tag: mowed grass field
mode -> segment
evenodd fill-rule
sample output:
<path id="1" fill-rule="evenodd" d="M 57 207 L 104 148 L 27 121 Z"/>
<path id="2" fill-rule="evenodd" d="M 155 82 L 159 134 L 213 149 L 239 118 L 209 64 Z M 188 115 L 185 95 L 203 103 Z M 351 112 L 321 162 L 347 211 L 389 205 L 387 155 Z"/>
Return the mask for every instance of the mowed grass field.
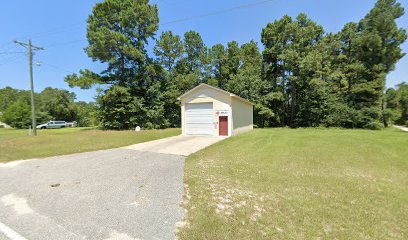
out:
<path id="1" fill-rule="evenodd" d="M 37 158 L 89 151 L 113 148 L 154 140 L 167 137 L 175 136 L 181 133 L 180 129 L 152 130 L 144 130 L 140 132 L 130 131 L 107 131 L 85 128 L 64 128 L 66 129 L 38 130 L 38 137 L 27 136 L 27 130 L 4 129 L 0 129 L 0 162 L 5 162 L 13 160 L 24 159 Z"/>
<path id="2" fill-rule="evenodd" d="M 190 156 L 186 161 L 185 180 L 187 185 L 184 206 L 187 210 L 187 225 L 179 230 L 178 237 L 182 239 L 344 239 L 408 239 L 408 133 L 392 128 L 379 131 L 328 129 L 264 129 L 228 139 Z"/>

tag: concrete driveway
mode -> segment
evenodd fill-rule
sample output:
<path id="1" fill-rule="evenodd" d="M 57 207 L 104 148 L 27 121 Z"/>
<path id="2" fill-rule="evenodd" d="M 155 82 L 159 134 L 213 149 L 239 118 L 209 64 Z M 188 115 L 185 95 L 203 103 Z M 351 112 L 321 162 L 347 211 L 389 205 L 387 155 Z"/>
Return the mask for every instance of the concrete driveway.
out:
<path id="1" fill-rule="evenodd" d="M 181 136 L 123 148 L 53 157 L 38 160 L 18 161 L 0 165 L 0 239 L 109 239 L 114 240 L 129 239 L 174 239 L 176 226 L 182 222 L 184 217 L 184 211 L 180 206 L 183 194 L 183 171 L 185 156 L 222 139 L 206 137 L 185 137 Z"/>
<path id="2" fill-rule="evenodd" d="M 227 137 L 200 136 L 199 136 L 179 136 L 171 137 L 149 142 L 134 145 L 123 148 L 128 149 L 134 150 L 151 152 L 167 154 L 172 154 L 186 156 L 198 151 L 217 142 L 227 138 Z"/>
<path id="3" fill-rule="evenodd" d="M 406 132 L 408 132 L 408 127 L 394 125 L 394 127 Z"/>

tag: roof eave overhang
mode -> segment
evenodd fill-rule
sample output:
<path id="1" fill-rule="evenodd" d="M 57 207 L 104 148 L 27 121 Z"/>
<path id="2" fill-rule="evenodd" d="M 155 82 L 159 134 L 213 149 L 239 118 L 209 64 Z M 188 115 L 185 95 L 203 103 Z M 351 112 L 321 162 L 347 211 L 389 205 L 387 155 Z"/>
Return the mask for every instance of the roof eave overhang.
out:
<path id="1" fill-rule="evenodd" d="M 188 91 L 176 99 L 180 101 L 183 97 L 184 97 L 194 91 L 202 87 L 208 87 L 215 90 L 229 95 L 230 96 L 242 101 L 253 106 L 256 105 L 251 102 L 237 95 L 226 91 L 210 85 L 203 83 L 201 83 L 201 84 Z"/>

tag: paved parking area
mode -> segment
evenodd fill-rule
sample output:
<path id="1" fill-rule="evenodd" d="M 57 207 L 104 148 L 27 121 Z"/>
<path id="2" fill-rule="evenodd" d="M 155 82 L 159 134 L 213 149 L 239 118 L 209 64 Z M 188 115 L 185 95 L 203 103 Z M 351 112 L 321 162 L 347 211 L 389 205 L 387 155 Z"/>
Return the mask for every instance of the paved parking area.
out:
<path id="1" fill-rule="evenodd" d="M 177 222 L 182 221 L 184 216 L 184 210 L 179 206 L 183 195 L 183 175 L 184 157 L 176 155 L 163 154 L 125 149 L 108 150 L 54 157 L 38 160 L 23 161 L 0 165 L 0 239 L 123 239 L 174 239 L 174 232 Z"/>

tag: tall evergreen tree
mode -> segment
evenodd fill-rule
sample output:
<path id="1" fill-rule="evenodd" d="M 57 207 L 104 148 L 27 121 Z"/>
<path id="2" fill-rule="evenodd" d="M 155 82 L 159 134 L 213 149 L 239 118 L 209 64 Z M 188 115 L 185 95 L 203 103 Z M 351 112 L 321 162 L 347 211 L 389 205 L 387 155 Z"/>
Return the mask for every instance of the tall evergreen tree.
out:
<path id="1" fill-rule="evenodd" d="M 166 31 L 161 34 L 160 38 L 156 40 L 156 44 L 154 48 L 154 52 L 158 59 L 160 63 L 170 75 L 173 73 L 173 69 L 177 62 L 182 57 L 183 53 L 183 44 L 179 35 L 173 35 L 172 31 Z"/>
<path id="2" fill-rule="evenodd" d="M 220 44 L 215 44 L 209 51 L 209 55 L 211 67 L 210 71 L 215 81 L 209 84 L 211 84 L 217 86 L 222 86 L 224 81 L 229 77 L 227 66 L 227 53 L 225 48 L 224 45 Z"/>
<path id="3" fill-rule="evenodd" d="M 160 38 L 156 40 L 156 44 L 154 48 L 154 52 L 156 56 L 158 61 L 165 70 L 164 74 L 166 75 L 165 80 L 162 87 L 163 92 L 164 110 L 164 115 L 172 127 L 178 127 L 180 124 L 180 107 L 177 101 L 177 97 L 180 96 L 181 92 L 177 83 L 177 72 L 175 67 L 179 62 L 183 55 L 184 51 L 183 43 L 179 35 L 175 35 L 170 31 L 166 31 L 161 34 Z"/>
<path id="4" fill-rule="evenodd" d="M 89 70 L 80 70 L 81 75 L 72 74 L 66 77 L 66 81 L 72 86 L 79 86 L 83 88 L 88 88 L 94 84 L 110 84 L 98 99 L 100 107 L 101 122 L 104 127 L 122 129 L 139 125 L 147 127 L 166 127 L 157 123 L 156 115 L 150 113 L 152 108 L 163 108 L 163 104 L 160 100 L 163 96 L 159 94 L 155 96 L 151 92 L 160 92 L 160 86 L 153 82 L 163 80 L 163 73 L 148 56 L 146 48 L 149 39 L 153 38 L 158 28 L 158 10 L 156 5 L 150 5 L 148 0 L 131 0 L 127 1 L 115 0 L 106 0 L 95 5 L 92 14 L 88 17 L 87 35 L 89 46 L 85 49 L 88 56 L 94 60 L 107 64 L 107 68 L 100 73 L 94 73 Z M 116 95 L 117 99 L 110 99 Z M 155 105 L 159 101 L 160 106 Z"/>
<path id="5" fill-rule="evenodd" d="M 246 43 L 241 46 L 239 52 L 240 52 L 239 65 L 237 72 L 231 72 L 228 81 L 225 85 L 225 89 L 253 102 L 255 105 L 255 121 L 257 126 L 262 127 L 268 126 L 275 114 L 269 107 L 269 101 L 271 100 L 270 87 L 270 83 L 262 78 L 262 56 L 257 45 L 253 40 L 248 43 Z"/>
<path id="6" fill-rule="evenodd" d="M 183 54 L 180 60 L 176 65 L 175 70 L 175 79 L 176 85 L 180 92 L 184 92 L 194 87 L 200 83 L 204 78 L 204 70 L 206 66 L 207 58 L 207 48 L 204 43 L 201 36 L 198 32 L 193 31 L 189 31 L 184 34 L 183 45 L 184 49 Z"/>
<path id="7" fill-rule="evenodd" d="M 295 20 L 288 16 L 285 16 L 281 19 L 267 25 L 262 31 L 262 41 L 265 47 L 263 54 L 264 63 L 266 68 L 266 77 L 272 84 L 272 90 L 275 100 L 272 105 L 272 109 L 281 109 L 279 120 L 278 124 L 282 125 L 286 123 L 293 127 L 299 126 L 300 122 L 302 118 L 300 109 L 304 107 L 304 102 L 302 96 L 306 96 L 304 91 L 307 87 L 310 76 L 301 68 L 302 63 L 309 53 L 315 49 L 320 39 L 323 38 L 324 31 L 322 27 L 312 21 L 304 14 L 299 14 Z"/>
<path id="8" fill-rule="evenodd" d="M 184 34 L 185 64 L 187 65 L 187 69 L 191 74 L 191 72 L 201 76 L 203 65 L 206 55 L 206 47 L 202 39 L 201 35 L 197 32 L 193 31 L 189 31 Z"/>
<path id="9" fill-rule="evenodd" d="M 405 30 L 398 28 L 395 20 L 404 15 L 404 10 L 399 3 L 394 0 L 378 0 L 374 8 L 358 23 L 348 23 L 339 34 L 342 42 L 342 62 L 341 67 L 345 76 L 348 80 L 348 90 L 345 97 L 348 101 L 349 107 L 357 111 L 361 114 L 361 118 L 357 122 L 357 127 L 374 128 L 380 128 L 379 124 L 381 117 L 382 103 L 382 99 L 385 86 L 385 78 L 387 74 L 395 68 L 396 62 L 404 56 L 400 46 L 407 38 Z"/>

